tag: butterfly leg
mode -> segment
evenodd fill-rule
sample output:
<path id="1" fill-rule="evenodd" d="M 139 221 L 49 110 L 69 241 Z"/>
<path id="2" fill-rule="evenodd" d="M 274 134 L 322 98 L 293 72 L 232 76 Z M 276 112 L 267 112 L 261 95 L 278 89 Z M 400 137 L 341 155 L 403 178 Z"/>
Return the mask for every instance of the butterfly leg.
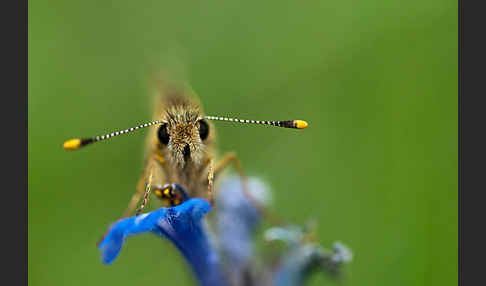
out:
<path id="1" fill-rule="evenodd" d="M 256 205 L 259 205 L 254 199 L 248 192 L 247 179 L 242 167 L 242 166 L 235 152 L 229 152 L 224 155 L 221 160 L 217 163 L 215 168 L 214 169 L 214 173 L 213 177 L 216 178 L 224 170 L 231 164 L 233 165 L 237 173 L 241 180 L 242 184 L 242 189 L 244 194 L 250 201 Z"/>
<path id="2" fill-rule="evenodd" d="M 208 192 L 210 200 L 210 204 L 213 205 L 214 205 L 214 172 L 214 161 L 213 159 L 209 159 L 208 168 Z"/>
<path id="3" fill-rule="evenodd" d="M 150 181 L 153 174 L 153 161 L 157 162 L 162 168 L 167 175 L 168 168 L 167 163 L 162 156 L 158 150 L 153 150 L 147 157 L 145 164 L 144 169 L 137 183 L 136 191 L 133 195 L 126 210 L 124 212 L 122 218 L 130 216 L 133 211 L 136 207 L 143 195 L 144 199 L 142 210 L 148 202 L 150 191 L 150 184 L 148 187 L 146 184 L 147 177 Z"/>
<path id="4" fill-rule="evenodd" d="M 151 165 L 150 169 L 148 182 L 145 189 L 145 192 L 142 203 L 138 209 L 136 211 L 136 216 L 138 216 L 140 214 L 147 204 L 149 197 L 151 189 L 153 173 L 153 165 Z"/>

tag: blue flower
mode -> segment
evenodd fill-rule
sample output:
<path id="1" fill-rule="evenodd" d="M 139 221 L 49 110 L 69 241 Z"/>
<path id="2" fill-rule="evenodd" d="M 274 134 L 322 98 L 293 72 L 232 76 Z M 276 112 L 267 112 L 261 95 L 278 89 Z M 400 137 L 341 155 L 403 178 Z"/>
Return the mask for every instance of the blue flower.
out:
<path id="1" fill-rule="evenodd" d="M 100 243 L 98 247 L 101 252 L 103 263 L 110 264 L 116 259 L 127 236 L 150 232 L 170 240 L 179 250 L 184 256 L 194 272 L 201 285 L 226 285 L 221 275 L 219 257 L 217 253 L 209 242 L 206 228 L 202 220 L 206 213 L 210 211 L 211 207 L 207 201 L 197 198 L 192 198 L 177 206 L 169 208 L 161 208 L 155 211 L 128 218 L 122 219 L 113 224 L 104 238 Z"/>

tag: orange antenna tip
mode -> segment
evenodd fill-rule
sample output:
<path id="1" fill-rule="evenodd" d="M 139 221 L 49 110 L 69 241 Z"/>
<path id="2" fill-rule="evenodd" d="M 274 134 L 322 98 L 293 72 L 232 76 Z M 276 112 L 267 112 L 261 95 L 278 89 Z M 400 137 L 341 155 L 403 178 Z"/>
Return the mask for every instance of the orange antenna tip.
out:
<path id="1" fill-rule="evenodd" d="M 308 123 L 306 121 L 300 120 L 294 120 L 295 127 L 298 129 L 303 129 L 307 127 L 308 127 Z"/>
<path id="2" fill-rule="evenodd" d="M 75 150 L 79 148 L 82 144 L 82 143 L 81 139 L 75 138 L 76 139 L 71 139 L 64 142 L 63 147 L 66 150 Z"/>

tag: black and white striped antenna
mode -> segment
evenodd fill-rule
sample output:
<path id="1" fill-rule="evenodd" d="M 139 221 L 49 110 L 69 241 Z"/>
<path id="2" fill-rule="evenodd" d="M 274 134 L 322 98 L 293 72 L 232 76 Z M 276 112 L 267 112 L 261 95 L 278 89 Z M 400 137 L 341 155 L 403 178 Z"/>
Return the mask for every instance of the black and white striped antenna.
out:
<path id="1" fill-rule="evenodd" d="M 92 143 L 105 140 L 116 136 L 124 134 L 129 133 L 138 129 L 139 129 L 166 122 L 167 121 L 161 120 L 157 120 L 155 121 L 149 122 L 138 126 L 110 133 L 105 135 L 88 138 L 81 138 L 83 139 L 77 138 L 68 140 L 63 144 L 63 148 L 67 150 L 75 150 Z"/>
<path id="2" fill-rule="evenodd" d="M 297 120 L 275 121 L 266 121 L 252 120 L 240 119 L 224 117 L 210 116 L 206 116 L 202 117 L 205 119 L 212 120 L 225 121 L 241 123 L 255 124 L 268 125 L 287 128 L 303 129 L 307 127 L 308 125 L 309 124 L 305 121 L 301 120 Z"/>

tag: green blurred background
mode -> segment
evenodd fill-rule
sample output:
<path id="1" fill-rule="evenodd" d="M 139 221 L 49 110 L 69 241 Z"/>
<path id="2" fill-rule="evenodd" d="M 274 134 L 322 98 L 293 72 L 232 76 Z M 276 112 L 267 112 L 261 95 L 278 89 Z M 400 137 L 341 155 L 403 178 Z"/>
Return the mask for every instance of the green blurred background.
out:
<path id="1" fill-rule="evenodd" d="M 131 126 L 151 118 L 147 85 L 148 71 L 163 62 L 167 55 L 175 54 L 186 62 L 189 80 L 209 114 L 264 120 L 305 119 L 311 126 L 303 131 L 254 126 L 238 126 L 216 121 L 220 152 L 236 151 L 248 173 L 264 178 L 274 190 L 274 211 L 299 224 L 314 216 L 318 221 L 320 242 L 326 246 L 339 239 L 354 249 L 355 258 L 341 283 L 331 281 L 322 274 L 313 275 L 309 285 L 457 285 L 457 1 L 377 1 L 179 1 L 29 1 L 29 139 L 28 154 L 29 168 L 28 261 L 30 285 L 190 285 L 194 282 L 184 262 L 172 245 L 150 235 L 131 238 L 115 263 L 109 267 L 101 264 L 96 242 L 113 220 L 117 219 L 128 203 L 141 170 L 145 130 L 75 152 L 65 152 L 60 145 L 69 137 L 97 135 Z"/>

